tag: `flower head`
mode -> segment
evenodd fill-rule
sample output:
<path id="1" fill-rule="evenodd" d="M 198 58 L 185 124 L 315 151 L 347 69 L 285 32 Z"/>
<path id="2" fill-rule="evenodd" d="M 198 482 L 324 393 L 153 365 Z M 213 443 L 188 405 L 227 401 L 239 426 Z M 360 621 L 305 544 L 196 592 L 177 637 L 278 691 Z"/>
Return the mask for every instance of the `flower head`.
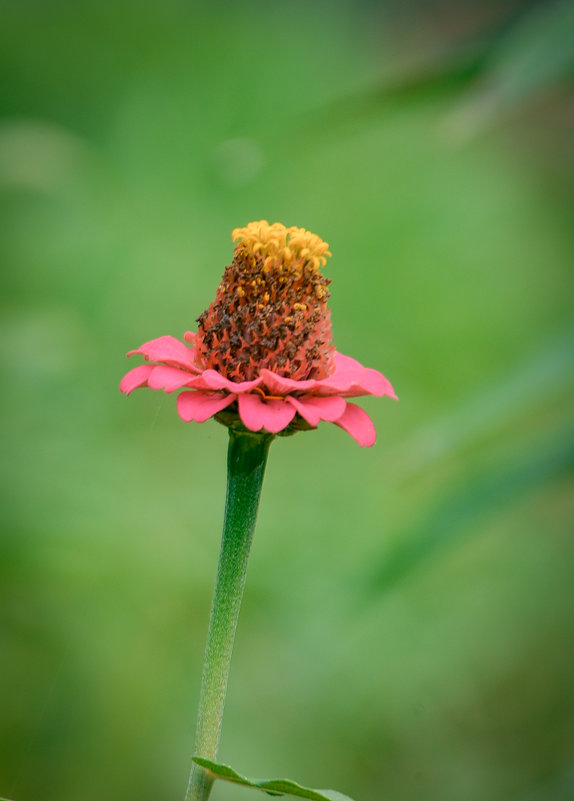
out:
<path id="1" fill-rule="evenodd" d="M 226 268 L 214 301 L 199 317 L 197 333 L 187 332 L 183 342 L 171 336 L 164 336 L 146 343 L 127 355 L 140 354 L 149 362 L 130 371 L 122 379 L 120 389 L 127 394 L 142 386 L 173 392 L 181 389 L 177 403 L 179 415 L 185 421 L 203 422 L 213 416 L 227 424 L 240 424 L 253 431 L 263 430 L 275 434 L 317 426 L 321 420 L 332 421 L 347 431 L 362 445 L 369 446 L 375 442 L 375 429 L 367 413 L 345 398 L 369 394 L 397 398 L 391 385 L 383 375 L 336 351 L 332 341 L 330 314 L 327 304 L 329 280 L 320 271 L 330 253 L 326 242 L 304 229 L 259 221 L 234 230 L 232 236 L 235 243 L 233 263 Z"/>
<path id="2" fill-rule="evenodd" d="M 198 319 L 199 327 L 195 341 L 197 357 L 201 364 L 218 371 L 232 380 L 253 380 L 264 367 L 291 379 L 324 378 L 334 370 L 334 352 L 329 311 L 327 304 L 329 282 L 319 270 L 329 254 L 328 245 L 318 237 L 303 229 L 260 221 L 232 231 L 233 240 L 237 242 L 232 264 L 226 268 L 214 301 Z"/>

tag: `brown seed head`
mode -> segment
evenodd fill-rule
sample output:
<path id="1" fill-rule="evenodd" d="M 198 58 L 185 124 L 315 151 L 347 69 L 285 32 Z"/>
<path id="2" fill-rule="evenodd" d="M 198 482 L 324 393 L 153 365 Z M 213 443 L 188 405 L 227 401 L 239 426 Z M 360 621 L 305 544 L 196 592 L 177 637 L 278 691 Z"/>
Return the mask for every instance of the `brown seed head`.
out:
<path id="1" fill-rule="evenodd" d="M 334 353 L 329 310 L 327 304 L 329 279 L 325 278 L 319 269 L 330 255 L 327 243 L 305 229 L 260 221 L 234 230 L 232 235 L 235 245 L 233 263 L 226 268 L 214 301 L 198 318 L 197 357 L 204 367 L 215 369 L 231 380 L 240 381 L 254 379 L 262 368 L 267 368 L 282 376 L 297 380 L 326 378 L 334 368 Z"/>

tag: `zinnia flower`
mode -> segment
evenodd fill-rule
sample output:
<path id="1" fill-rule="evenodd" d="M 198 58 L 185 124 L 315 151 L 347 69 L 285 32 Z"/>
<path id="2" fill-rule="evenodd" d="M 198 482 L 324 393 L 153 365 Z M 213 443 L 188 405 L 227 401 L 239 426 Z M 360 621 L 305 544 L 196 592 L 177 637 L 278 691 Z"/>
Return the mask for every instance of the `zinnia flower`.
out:
<path id="1" fill-rule="evenodd" d="M 251 431 L 264 431 L 275 434 L 316 427 L 322 420 L 335 423 L 346 431 L 362 446 L 373 446 L 376 436 L 374 425 L 364 409 L 345 399 L 365 395 L 396 397 L 390 382 L 380 373 L 337 351 L 333 345 L 329 310 L 327 305 L 329 280 L 321 272 L 329 252 L 327 243 L 305 229 L 260 221 L 234 230 L 232 235 L 235 245 L 233 263 L 226 268 L 214 301 L 199 317 L 197 333 L 187 332 L 183 342 L 171 336 L 159 337 L 128 353 L 142 355 L 148 363 L 130 370 L 121 381 L 120 389 L 127 394 L 143 386 L 173 392 L 178 390 L 177 407 L 181 420 L 201 422 L 215 416 L 227 425 L 241 424 Z"/>

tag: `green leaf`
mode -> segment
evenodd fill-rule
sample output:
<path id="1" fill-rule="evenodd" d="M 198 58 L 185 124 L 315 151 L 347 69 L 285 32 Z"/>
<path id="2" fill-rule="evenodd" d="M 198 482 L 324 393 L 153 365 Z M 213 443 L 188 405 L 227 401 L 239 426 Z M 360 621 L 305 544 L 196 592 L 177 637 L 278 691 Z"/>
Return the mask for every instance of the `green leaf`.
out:
<path id="1" fill-rule="evenodd" d="M 313 801 L 354 801 L 347 796 L 334 790 L 318 790 L 306 788 L 291 780 L 283 779 L 264 780 L 260 779 L 250 779 L 241 775 L 228 766 L 216 763 L 207 759 L 196 756 L 191 761 L 207 770 L 216 778 L 267 792 L 271 796 L 289 795 Z"/>

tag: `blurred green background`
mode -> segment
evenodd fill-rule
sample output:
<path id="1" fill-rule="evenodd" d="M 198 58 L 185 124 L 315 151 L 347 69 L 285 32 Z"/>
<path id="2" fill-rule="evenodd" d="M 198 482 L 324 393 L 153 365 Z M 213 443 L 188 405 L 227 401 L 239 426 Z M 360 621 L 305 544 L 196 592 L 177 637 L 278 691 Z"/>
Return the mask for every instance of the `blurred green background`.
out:
<path id="1" fill-rule="evenodd" d="M 210 302 L 232 252 L 231 229 L 261 217 L 310 228 L 331 244 L 332 312 L 336 347 L 387 374 L 402 400 L 361 400 L 377 425 L 378 444 L 363 451 L 335 425 L 276 442 L 272 448 L 236 645 L 220 757 L 248 776 L 286 776 L 315 787 L 334 787 L 362 801 L 570 801 L 574 796 L 574 543 L 572 535 L 572 290 L 574 149 L 572 2 L 351 3 L 15 0 L 3 3 L 0 30 L 0 236 L 3 258 L 2 326 L 2 533 L 0 559 L 0 794 L 19 801 L 165 801 L 183 798 L 191 751 L 199 680 L 223 509 L 227 431 L 215 423 L 184 425 L 176 415 L 174 397 L 144 390 L 127 400 L 117 392 L 127 350 L 161 334 L 181 335 Z M 257 797 L 257 792 L 220 784 L 212 796 L 218 801 Z"/>

